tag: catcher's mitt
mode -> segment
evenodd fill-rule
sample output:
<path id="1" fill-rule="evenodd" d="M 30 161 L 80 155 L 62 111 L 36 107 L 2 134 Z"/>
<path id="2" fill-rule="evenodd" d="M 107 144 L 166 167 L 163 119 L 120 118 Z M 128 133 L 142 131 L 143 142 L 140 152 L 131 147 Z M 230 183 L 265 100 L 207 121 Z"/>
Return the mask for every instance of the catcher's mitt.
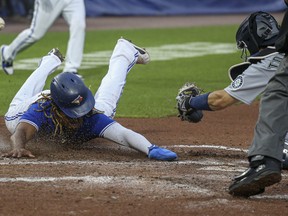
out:
<path id="1" fill-rule="evenodd" d="M 180 117 L 182 121 L 187 121 L 195 123 L 196 123 L 202 120 L 203 114 L 201 110 L 196 110 L 190 107 L 189 102 L 192 96 L 193 97 L 194 97 L 198 95 L 202 92 L 202 89 L 198 88 L 194 83 L 187 82 L 180 88 L 178 94 L 176 98 L 177 101 L 178 117 Z"/>

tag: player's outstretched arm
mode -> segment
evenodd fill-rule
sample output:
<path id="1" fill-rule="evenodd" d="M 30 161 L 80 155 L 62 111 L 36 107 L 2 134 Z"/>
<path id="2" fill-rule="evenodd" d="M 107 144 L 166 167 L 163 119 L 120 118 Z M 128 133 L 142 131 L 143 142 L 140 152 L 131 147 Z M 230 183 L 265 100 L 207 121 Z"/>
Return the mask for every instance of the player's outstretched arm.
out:
<path id="1" fill-rule="evenodd" d="M 29 150 L 25 149 L 26 143 L 33 138 L 36 132 L 37 132 L 36 128 L 31 125 L 27 123 L 22 122 L 17 126 L 16 130 L 11 137 L 11 144 L 12 150 L 9 152 L 2 155 L 4 157 L 12 157 L 16 158 L 27 157 L 33 158 L 35 157 Z"/>
<path id="2" fill-rule="evenodd" d="M 221 110 L 226 108 L 240 101 L 234 98 L 225 91 L 223 90 L 216 90 L 218 91 L 211 92 L 208 97 L 208 104 L 211 110 L 215 111 L 217 110 Z"/>

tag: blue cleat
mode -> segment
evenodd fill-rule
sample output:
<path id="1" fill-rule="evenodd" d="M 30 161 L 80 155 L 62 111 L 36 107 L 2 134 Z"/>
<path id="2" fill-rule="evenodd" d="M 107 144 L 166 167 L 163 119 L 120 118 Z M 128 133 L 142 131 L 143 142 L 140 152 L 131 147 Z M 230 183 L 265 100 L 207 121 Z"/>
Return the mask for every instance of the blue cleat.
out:
<path id="1" fill-rule="evenodd" d="M 148 158 L 157 160 L 168 161 L 176 160 L 177 158 L 177 154 L 169 150 L 159 147 L 155 145 L 152 145 L 149 149 Z"/>

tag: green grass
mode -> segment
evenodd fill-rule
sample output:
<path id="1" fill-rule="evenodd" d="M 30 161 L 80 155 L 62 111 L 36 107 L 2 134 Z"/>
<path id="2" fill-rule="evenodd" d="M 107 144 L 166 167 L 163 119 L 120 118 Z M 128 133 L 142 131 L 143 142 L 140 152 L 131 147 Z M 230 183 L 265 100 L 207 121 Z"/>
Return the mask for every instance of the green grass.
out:
<path id="1" fill-rule="evenodd" d="M 162 117 L 176 115 L 175 102 L 176 95 L 181 85 L 188 81 L 194 81 L 207 92 L 226 87 L 230 82 L 227 73 L 228 68 L 232 65 L 240 62 L 240 52 L 234 54 L 216 55 L 208 55 L 203 57 L 189 58 L 185 58 L 167 61 L 152 61 L 147 65 L 136 65 L 129 74 L 123 95 L 120 101 L 117 112 L 117 117 Z M 167 44 L 179 44 L 191 42 L 206 42 L 235 43 L 235 33 L 237 26 L 217 26 L 165 29 L 112 30 L 90 31 L 86 33 L 85 53 L 113 49 L 117 39 L 121 36 L 131 39 L 138 45 L 146 47 L 152 47 Z M 45 37 L 28 49 L 18 54 L 17 59 L 32 58 L 39 58 L 44 55 L 53 47 L 57 47 L 65 54 L 68 37 L 68 32 L 48 32 Z M 4 115 L 12 98 L 25 80 L 32 71 L 17 70 L 13 76 L 8 76 L 3 73 L 0 74 L 1 98 L 0 115 Z M 107 66 L 103 66 L 98 68 L 78 71 L 85 76 L 85 83 L 91 87 L 92 92 L 96 91 L 102 78 L 105 74 L 107 70 Z M 1 33 L 0 40 L 2 44 L 9 44 L 17 34 L 8 34 Z M 49 88 L 50 77 L 47 82 L 46 88 Z"/>

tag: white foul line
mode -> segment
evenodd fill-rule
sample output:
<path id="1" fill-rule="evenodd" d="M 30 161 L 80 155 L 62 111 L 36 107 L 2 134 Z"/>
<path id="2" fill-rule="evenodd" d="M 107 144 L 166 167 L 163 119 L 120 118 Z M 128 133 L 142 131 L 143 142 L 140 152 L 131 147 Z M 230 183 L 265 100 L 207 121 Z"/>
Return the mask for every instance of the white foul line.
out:
<path id="1" fill-rule="evenodd" d="M 217 149 L 231 151 L 244 152 L 248 152 L 248 150 L 247 149 L 235 148 L 223 146 L 211 145 L 174 145 L 172 146 L 166 146 L 167 148 L 171 147 L 176 148 L 202 148 Z"/>

